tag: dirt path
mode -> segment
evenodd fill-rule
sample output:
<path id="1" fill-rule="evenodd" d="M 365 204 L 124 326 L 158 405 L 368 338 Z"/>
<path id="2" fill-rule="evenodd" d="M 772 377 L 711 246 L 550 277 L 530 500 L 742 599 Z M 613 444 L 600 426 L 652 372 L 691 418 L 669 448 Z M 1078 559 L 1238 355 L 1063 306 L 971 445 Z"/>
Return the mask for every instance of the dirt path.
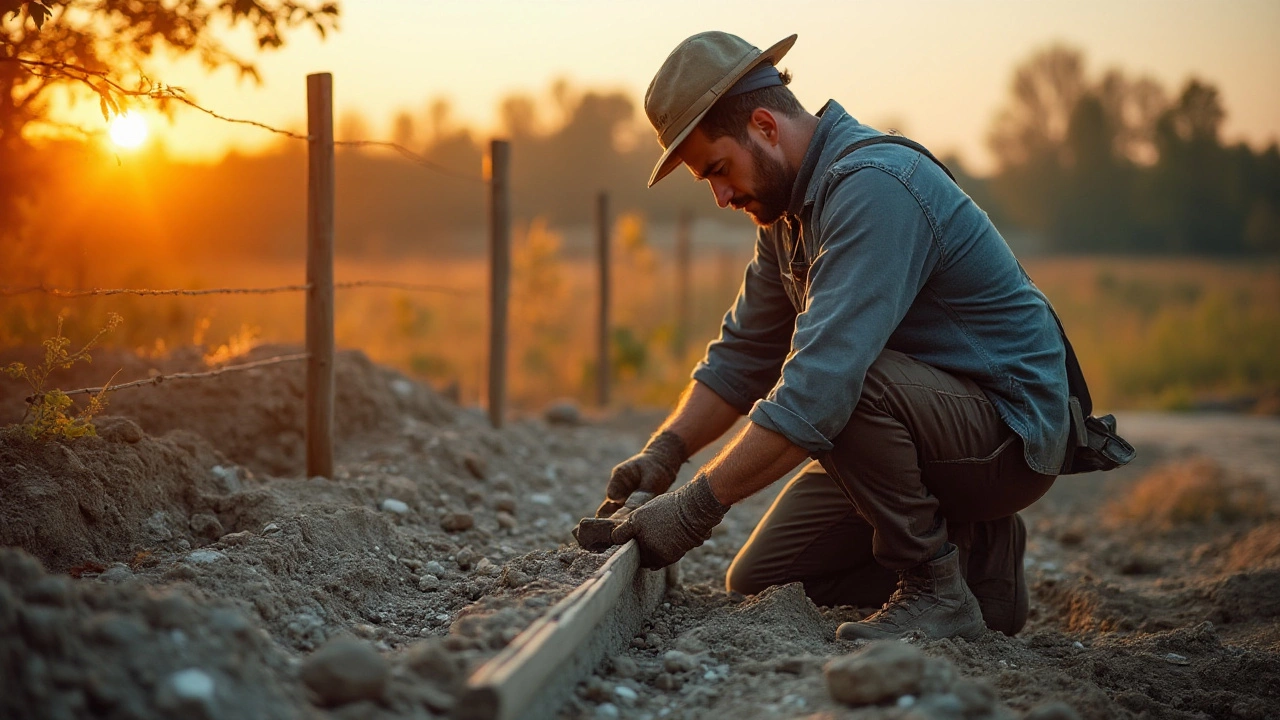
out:
<path id="1" fill-rule="evenodd" d="M 0 717 L 437 717 L 448 713 L 462 677 L 603 562 L 569 545 L 572 524 L 593 510 L 609 468 L 639 447 L 658 415 L 628 415 L 574 426 L 526 420 L 493 432 L 478 411 L 456 409 L 426 389 L 353 353 L 339 361 L 339 470 L 333 479 L 290 478 L 301 436 L 300 370 L 283 367 L 191 385 L 144 389 L 113 400 L 112 411 L 126 417 L 102 422 L 101 438 L 38 445 L 11 434 L 0 436 L 0 710 Z M 723 572 L 772 498 L 767 491 L 734 509 L 712 540 L 683 561 L 684 587 L 672 592 L 628 651 L 605 663 L 563 711 L 568 718 L 841 717 L 1072 717 L 1113 717 L 1275 717 L 1280 709 L 1280 525 L 1271 511 L 1280 488 L 1280 422 L 1273 417 L 1121 415 L 1121 429 L 1139 446 L 1141 462 L 1114 474 L 1064 478 L 1025 515 L 1031 530 L 1027 562 L 1034 607 L 1028 627 L 1015 639 L 992 633 L 974 642 L 913 640 L 934 677 L 917 692 L 858 709 L 832 701 L 822 671 L 828 659 L 867 649 L 834 638 L 836 624 L 860 615 L 856 608 L 815 608 L 794 585 L 744 599 L 723 593 Z M 21 389 L 0 383 L 0 408 L 14 408 Z M 124 358 L 142 376 L 155 361 Z M 176 358 L 158 370 L 180 369 L 192 359 Z"/>

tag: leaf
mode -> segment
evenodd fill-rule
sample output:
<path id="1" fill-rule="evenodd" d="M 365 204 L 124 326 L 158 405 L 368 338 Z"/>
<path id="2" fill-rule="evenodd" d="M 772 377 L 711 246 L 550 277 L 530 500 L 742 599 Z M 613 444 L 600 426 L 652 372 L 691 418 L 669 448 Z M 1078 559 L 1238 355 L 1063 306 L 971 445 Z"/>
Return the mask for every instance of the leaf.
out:
<path id="1" fill-rule="evenodd" d="M 27 8 L 30 15 L 37 28 L 41 29 L 44 23 L 51 15 L 51 10 L 40 2 L 28 2 Z"/>
<path id="2" fill-rule="evenodd" d="M 100 95 L 100 108 L 105 121 L 110 121 L 110 117 L 106 100 L 106 98 L 104 95 Z"/>

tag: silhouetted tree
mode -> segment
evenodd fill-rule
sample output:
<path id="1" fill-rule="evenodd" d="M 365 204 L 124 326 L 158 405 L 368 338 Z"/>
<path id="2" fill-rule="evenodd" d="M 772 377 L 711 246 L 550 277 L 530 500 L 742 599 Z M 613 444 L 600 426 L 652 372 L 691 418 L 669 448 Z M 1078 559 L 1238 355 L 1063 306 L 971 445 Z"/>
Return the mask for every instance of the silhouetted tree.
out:
<path id="1" fill-rule="evenodd" d="M 302 26 L 312 26 L 323 35 L 335 27 L 339 10 L 336 2 L 313 3 L 290 0 L 243 0 L 212 2 L 205 0 L 170 0 L 164 3 L 121 0 L 0 0 L 0 158 L 0 214 L 12 219 L 17 198 L 29 193 L 39 177 L 39 166 L 24 131 L 34 124 L 51 124 L 49 97 L 53 88 L 66 86 L 74 92 L 98 96 L 104 117 L 123 110 L 131 94 L 144 94 L 164 90 L 149 79 L 148 61 L 153 52 L 162 47 L 180 55 L 196 55 L 208 68 L 233 67 L 245 77 L 258 79 L 253 59 L 234 51 L 224 35 L 211 32 L 218 23 L 247 28 L 260 50 L 281 48 L 288 30 Z M 127 80 L 125 72 L 137 75 Z"/>
<path id="2" fill-rule="evenodd" d="M 1144 78 L 1133 80 L 1113 69 L 1095 83 L 1085 76 L 1080 52 L 1056 45 L 1033 56 L 1015 70 L 1009 104 L 999 113 L 989 139 L 1000 166 L 991 184 L 999 209 L 1020 228 L 1044 238 L 1046 249 L 1058 252 L 1171 252 L 1213 254 L 1272 251 L 1280 247 L 1280 170 L 1275 170 L 1274 150 L 1258 154 L 1245 145 L 1223 146 L 1219 132 L 1226 114 L 1216 87 L 1192 78 L 1172 103 L 1157 82 Z"/>

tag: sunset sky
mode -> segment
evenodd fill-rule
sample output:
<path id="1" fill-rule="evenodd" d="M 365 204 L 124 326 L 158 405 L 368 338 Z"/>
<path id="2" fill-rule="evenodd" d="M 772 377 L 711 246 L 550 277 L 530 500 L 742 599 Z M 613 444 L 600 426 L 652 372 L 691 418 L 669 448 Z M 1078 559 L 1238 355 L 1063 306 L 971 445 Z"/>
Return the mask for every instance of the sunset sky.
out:
<path id="1" fill-rule="evenodd" d="M 568 78 L 575 86 L 622 90 L 635 100 L 638 117 L 645 87 L 668 52 L 685 37 L 710 28 L 734 32 L 762 48 L 794 32 L 800 39 L 781 65 L 794 72 L 793 90 L 810 111 L 833 97 L 861 121 L 896 127 L 940 152 L 956 151 L 974 171 L 991 169 L 985 138 L 995 112 L 1005 100 L 1013 67 L 1037 50 L 1058 41 L 1084 50 L 1091 76 L 1116 66 L 1130 75 L 1151 75 L 1173 92 L 1194 75 L 1219 87 L 1227 110 L 1226 136 L 1260 145 L 1280 138 L 1280 3 L 1276 0 L 1189 1 L 1185 0 L 1095 1 L 934 0 L 908 3 L 796 0 L 785 2 L 666 1 L 616 2 L 599 0 L 447 2 L 415 0 L 345 0 L 338 33 L 321 42 L 312 30 L 294 33 L 283 50 L 259 56 L 263 86 L 239 80 L 228 70 L 209 75 L 192 61 L 158 64 L 160 81 L 186 87 L 197 101 L 219 112 L 297 129 L 305 124 L 305 74 L 320 71 L 334 72 L 337 115 L 355 108 L 368 118 L 376 140 L 390 137 L 392 116 L 401 108 L 421 117 L 431 97 L 449 98 L 459 121 L 492 132 L 499 99 L 517 90 L 543 97 L 554 78 Z M 160 119 L 155 130 L 175 156 L 215 159 L 231 146 L 250 151 L 273 139 L 261 130 L 230 126 L 178 109 L 171 125 Z M 75 110 L 81 122 L 93 123 L 93 107 L 84 102 Z"/>

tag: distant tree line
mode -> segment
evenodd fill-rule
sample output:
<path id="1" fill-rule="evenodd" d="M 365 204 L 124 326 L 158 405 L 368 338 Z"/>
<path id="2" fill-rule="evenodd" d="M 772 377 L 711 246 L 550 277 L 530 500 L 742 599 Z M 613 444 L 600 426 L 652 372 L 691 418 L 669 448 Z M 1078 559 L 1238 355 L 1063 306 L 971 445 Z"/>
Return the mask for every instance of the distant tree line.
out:
<path id="1" fill-rule="evenodd" d="M 1226 115 L 1217 88 L 1193 77 L 1172 97 L 1153 79 L 1134 79 L 1115 69 L 1094 80 L 1086 76 L 1081 53 L 1059 45 L 1036 54 L 1015 70 L 1009 103 L 999 115 L 988 140 L 1000 166 L 987 187 L 996 205 L 992 210 L 1014 228 L 1040 238 L 1044 251 L 1059 253 L 1163 253 L 1213 255 L 1280 253 L 1280 152 L 1275 143 L 1259 152 L 1244 144 L 1226 145 L 1219 134 Z"/>
<path id="2" fill-rule="evenodd" d="M 1173 253 L 1207 255 L 1280 254 L 1280 151 L 1224 144 L 1219 133 L 1225 114 L 1217 89 L 1193 78 L 1174 96 L 1150 79 L 1133 78 L 1114 70 L 1090 79 L 1078 51 L 1056 46 L 1035 55 L 1015 70 L 1008 102 L 993 125 L 989 141 L 997 159 L 996 173 L 979 179 L 950 159 L 963 187 L 987 210 L 1018 253 Z M 133 265 L 141 252 L 150 262 L 192 263 L 203 258 L 298 258 L 305 227 L 305 144 L 291 139 L 260 155 L 231 154 L 215 165 L 175 161 L 160 148 L 116 161 L 110 150 L 76 140 L 40 141 L 41 183 L 0 183 L 0 195 L 9 194 L 0 258 L 0 275 L 28 275 L 31 268 L 50 267 L 41 257 L 84 268 L 83 278 L 110 264 Z M 644 183 L 659 151 L 628 92 L 584 89 L 558 80 L 541 96 L 515 94 L 501 101 L 499 131 L 513 142 L 513 199 L 519 224 L 539 217 L 564 232 L 566 254 L 588 250 L 595 194 L 610 191 L 614 211 L 644 214 L 657 234 L 684 209 L 752 231 L 742 214 L 715 209 L 705 188 L 684 174 L 648 190 Z M 338 251 L 347 256 L 466 255 L 484 252 L 487 196 L 479 177 L 489 140 L 454 118 L 450 104 L 439 98 L 393 119 L 391 138 L 437 164 L 477 178 L 471 181 L 413 166 L 394 153 L 341 147 L 337 164 Z M 339 116 L 338 139 L 386 139 L 357 113 Z M 670 239 L 659 234 L 652 239 L 660 246 Z"/>

